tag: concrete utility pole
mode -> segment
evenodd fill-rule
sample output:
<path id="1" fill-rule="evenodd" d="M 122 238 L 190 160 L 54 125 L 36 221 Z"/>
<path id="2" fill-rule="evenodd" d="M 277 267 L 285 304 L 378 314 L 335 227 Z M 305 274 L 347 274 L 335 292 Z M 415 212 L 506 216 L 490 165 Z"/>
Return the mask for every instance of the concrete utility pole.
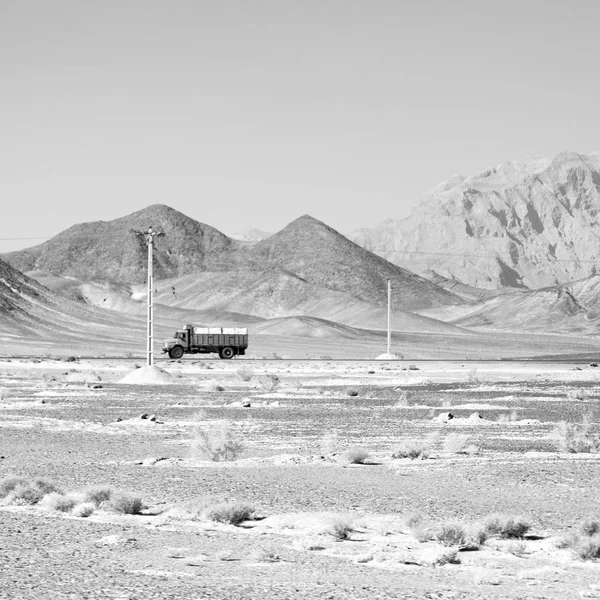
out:
<path id="1" fill-rule="evenodd" d="M 143 237 L 146 243 L 148 250 L 147 294 L 147 300 L 148 304 L 147 309 L 147 365 L 152 367 L 153 361 L 153 252 L 154 238 L 164 236 L 164 232 L 154 232 L 150 226 L 147 232 L 143 232 L 134 230 L 130 230 L 139 237 Z"/>
<path id="2" fill-rule="evenodd" d="M 388 300 L 387 323 L 387 354 L 390 355 L 391 351 L 391 281 L 392 280 L 388 279 Z"/>

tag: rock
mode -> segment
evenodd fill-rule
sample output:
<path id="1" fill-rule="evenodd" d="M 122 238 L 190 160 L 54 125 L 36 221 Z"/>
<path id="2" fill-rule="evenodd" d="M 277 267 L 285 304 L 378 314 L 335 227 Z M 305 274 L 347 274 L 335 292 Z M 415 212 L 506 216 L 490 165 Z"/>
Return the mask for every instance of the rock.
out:
<path id="1" fill-rule="evenodd" d="M 102 385 L 98 384 L 94 384 L 92 387 L 92 389 L 102 389 L 103 387 Z"/>
<path id="2" fill-rule="evenodd" d="M 474 412 L 469 416 L 469 420 L 479 420 L 483 418 L 478 412 Z"/>
<path id="3" fill-rule="evenodd" d="M 157 418 L 155 414 L 154 414 L 150 416 L 149 415 L 148 420 L 152 422 L 156 422 L 157 420 Z"/>
<path id="4" fill-rule="evenodd" d="M 251 407 L 251 402 L 247 401 L 243 401 L 245 402 L 242 402 L 242 407 L 246 408 Z"/>
<path id="5" fill-rule="evenodd" d="M 454 415 L 450 412 L 446 412 L 448 413 L 441 413 L 432 419 L 433 421 L 445 423 L 453 419 L 454 419 Z"/>
<path id="6" fill-rule="evenodd" d="M 117 417 L 115 421 L 116 422 L 122 422 L 123 419 L 121 417 Z"/>
<path id="7" fill-rule="evenodd" d="M 140 415 L 140 419 L 147 419 L 149 415 L 147 414 L 149 413 L 143 413 Z"/>

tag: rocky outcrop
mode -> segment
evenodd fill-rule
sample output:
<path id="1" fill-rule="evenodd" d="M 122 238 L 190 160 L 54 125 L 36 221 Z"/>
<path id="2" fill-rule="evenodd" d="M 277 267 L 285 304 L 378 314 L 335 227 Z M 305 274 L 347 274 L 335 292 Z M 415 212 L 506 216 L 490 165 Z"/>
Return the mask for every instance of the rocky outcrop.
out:
<path id="1" fill-rule="evenodd" d="M 472 177 L 456 176 L 432 190 L 406 219 L 386 221 L 377 227 L 355 231 L 350 237 L 365 248 L 418 273 L 431 272 L 469 285 L 491 289 L 504 287 L 537 289 L 595 275 L 600 254 L 600 225 L 597 218 L 600 207 L 600 155 L 585 155 L 574 153 L 561 153 L 554 156 L 539 158 L 520 163 L 509 162 Z"/>

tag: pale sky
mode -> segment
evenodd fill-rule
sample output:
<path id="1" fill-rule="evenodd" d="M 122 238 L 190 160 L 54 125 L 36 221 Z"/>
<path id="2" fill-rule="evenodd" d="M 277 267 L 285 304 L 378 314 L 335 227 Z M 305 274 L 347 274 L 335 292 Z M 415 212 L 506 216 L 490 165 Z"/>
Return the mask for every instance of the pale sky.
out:
<path id="1" fill-rule="evenodd" d="M 275 231 L 306 212 L 345 233 L 389 219 L 406 216 L 424 192 L 457 173 L 471 175 L 500 163 L 565 150 L 587 153 L 600 150 L 599 131 L 600 84 L 597 27 L 600 22 L 600 2 L 583 0 L 160 0 L 0 0 L 0 239 L 0 252 L 33 245 L 43 240 L 8 240 L 4 238 L 50 237 L 78 222 L 115 219 L 155 203 L 163 203 L 228 234 L 253 227 Z"/>

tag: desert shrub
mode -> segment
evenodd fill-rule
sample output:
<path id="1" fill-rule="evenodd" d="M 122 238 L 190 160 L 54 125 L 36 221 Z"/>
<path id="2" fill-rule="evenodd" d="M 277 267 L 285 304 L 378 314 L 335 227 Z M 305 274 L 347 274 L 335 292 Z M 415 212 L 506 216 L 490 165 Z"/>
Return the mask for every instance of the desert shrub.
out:
<path id="1" fill-rule="evenodd" d="M 468 443 L 471 437 L 467 434 L 455 433 L 449 433 L 445 438 L 443 442 L 443 451 L 447 453 L 456 454 L 463 453 L 467 453 Z"/>
<path id="2" fill-rule="evenodd" d="M 469 371 L 467 375 L 469 383 L 470 383 L 474 385 L 481 385 L 484 383 L 484 379 L 479 375 L 476 369 L 472 369 L 474 370 Z"/>
<path id="3" fill-rule="evenodd" d="M 259 548 L 255 550 L 251 553 L 251 559 L 257 562 L 265 562 L 272 563 L 280 561 L 280 556 L 274 552 L 266 549 Z"/>
<path id="4" fill-rule="evenodd" d="M 368 451 L 362 448 L 356 447 L 351 447 L 342 452 L 340 456 L 340 461 L 347 464 L 362 464 L 366 461 L 369 456 Z"/>
<path id="5" fill-rule="evenodd" d="M 596 534 L 592 536 L 579 539 L 573 549 L 574 549 L 576 556 L 583 560 L 594 560 L 600 558 L 600 534 Z"/>
<path id="6" fill-rule="evenodd" d="M 455 547 L 460 547 L 465 545 L 467 538 L 467 532 L 465 526 L 459 523 L 445 523 L 436 531 L 435 536 L 438 542 L 446 546 Z"/>
<path id="7" fill-rule="evenodd" d="M 401 391 L 398 397 L 396 404 L 397 407 L 406 407 L 410 405 L 410 398 L 409 394 L 405 391 Z"/>
<path id="8" fill-rule="evenodd" d="M 231 524 L 236 526 L 245 521 L 250 520 L 254 517 L 256 512 L 255 508 L 248 504 L 239 502 L 227 502 L 209 506 L 205 509 L 202 514 L 207 519 L 215 522 Z"/>
<path id="9" fill-rule="evenodd" d="M 115 492 L 112 496 L 104 505 L 105 508 L 112 512 L 119 514 L 124 514 L 135 515 L 140 514 L 143 508 L 143 502 L 141 498 L 133 494 L 119 492 Z"/>
<path id="10" fill-rule="evenodd" d="M 350 520 L 340 517 L 333 520 L 325 532 L 333 536 L 336 540 L 341 541 L 349 539 L 350 536 L 354 529 Z"/>
<path id="11" fill-rule="evenodd" d="M 591 423 L 588 418 L 584 418 L 583 422 L 580 424 L 571 423 L 564 421 L 557 424 L 554 430 L 554 434 L 557 440 L 558 449 L 560 452 L 577 453 L 594 453 L 600 451 L 600 441 L 597 436 L 593 435 L 591 431 Z"/>
<path id="12" fill-rule="evenodd" d="M 84 518 L 88 517 L 95 511 L 96 505 L 91 502 L 85 502 L 78 504 L 73 508 L 71 512 L 73 516 Z"/>
<path id="13" fill-rule="evenodd" d="M 244 367 L 241 367 L 237 369 L 236 373 L 237 375 L 242 381 L 247 382 L 251 380 L 253 376 L 253 373 L 248 369 Z"/>
<path id="14" fill-rule="evenodd" d="M 582 401 L 587 399 L 589 394 L 585 389 L 568 389 L 566 396 L 567 400 L 572 401 Z"/>
<path id="15" fill-rule="evenodd" d="M 266 373 L 260 376 L 258 381 L 261 387 L 267 392 L 271 392 L 275 390 L 279 384 L 280 380 L 278 376 L 274 374 L 270 373 Z"/>
<path id="16" fill-rule="evenodd" d="M 92 503 L 96 507 L 100 507 L 111 499 L 114 493 L 113 489 L 108 486 L 95 486 L 85 491 L 84 496 L 84 502 L 88 503 Z"/>
<path id="17" fill-rule="evenodd" d="M 436 554 L 436 555 L 432 561 L 432 565 L 438 566 L 442 566 L 446 564 L 460 564 L 460 559 L 458 555 L 458 549 L 454 548 L 448 548 Z"/>
<path id="18" fill-rule="evenodd" d="M 0 388 L 0 400 L 7 399 L 10 395 L 10 390 L 7 388 Z"/>
<path id="19" fill-rule="evenodd" d="M 76 504 L 76 500 L 72 496 L 61 494 L 56 492 L 52 492 L 43 497 L 39 504 L 45 508 L 55 511 L 68 513 L 73 509 Z"/>
<path id="20" fill-rule="evenodd" d="M 391 455 L 392 459 L 406 458 L 417 459 L 425 459 L 429 457 L 431 449 L 429 444 L 427 442 L 417 441 L 413 441 L 409 442 L 405 442 L 401 444 L 396 448 Z"/>
<path id="21" fill-rule="evenodd" d="M 528 552 L 528 549 L 526 543 L 522 541 L 513 541 L 508 545 L 506 549 L 509 553 L 521 558 L 525 556 Z"/>
<path id="22" fill-rule="evenodd" d="M 581 525 L 580 529 L 581 533 L 586 536 L 591 537 L 595 535 L 600 533 L 600 522 L 595 520 L 587 520 Z"/>
<path id="23" fill-rule="evenodd" d="M 326 455 L 333 454 L 339 450 L 339 438 L 337 432 L 327 432 L 322 438 L 320 444 L 321 454 Z"/>
<path id="24" fill-rule="evenodd" d="M 403 516 L 404 526 L 412 536 L 420 542 L 424 542 L 429 541 L 432 537 L 432 533 L 425 523 L 423 516 L 419 513 L 409 513 Z"/>
<path id="25" fill-rule="evenodd" d="M 350 396 L 351 397 L 357 397 L 359 394 L 358 390 L 355 388 L 347 388 L 346 391 L 346 395 Z"/>
<path id="26" fill-rule="evenodd" d="M 59 492 L 58 488 L 49 481 L 42 479 L 36 479 L 32 482 L 18 483 L 5 495 L 5 501 L 7 504 L 22 505 L 34 505 L 39 503 L 44 496 L 53 492 Z"/>
<path id="27" fill-rule="evenodd" d="M 4 498 L 7 496 L 18 486 L 28 485 L 30 481 L 23 477 L 17 476 L 8 476 L 0 480 L 0 498 Z"/>
<path id="28" fill-rule="evenodd" d="M 210 427 L 199 425 L 194 428 L 191 446 L 191 452 L 192 458 L 197 460 L 206 459 L 216 462 L 234 461 L 243 452 L 244 448 L 243 443 L 239 440 L 235 431 L 227 424 L 215 424 Z"/>
<path id="29" fill-rule="evenodd" d="M 500 515 L 493 515 L 484 520 L 483 524 L 483 528 L 486 533 L 491 536 L 496 536 L 508 539 L 523 538 L 531 528 L 531 524 L 528 519 L 521 517 L 508 517 Z"/>

